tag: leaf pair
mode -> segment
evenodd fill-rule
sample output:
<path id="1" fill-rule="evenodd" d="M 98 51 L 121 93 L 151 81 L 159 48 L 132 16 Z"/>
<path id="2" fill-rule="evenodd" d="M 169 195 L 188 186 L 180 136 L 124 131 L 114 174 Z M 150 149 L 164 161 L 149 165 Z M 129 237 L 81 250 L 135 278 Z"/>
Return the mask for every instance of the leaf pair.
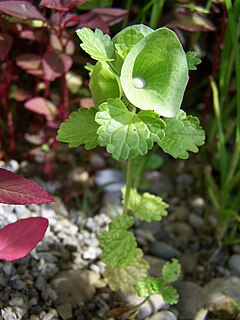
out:
<path id="1" fill-rule="evenodd" d="M 114 159 L 119 160 L 126 160 L 130 158 L 134 158 L 140 155 L 145 155 L 155 142 L 167 153 L 176 158 L 185 159 L 189 157 L 188 151 L 197 152 L 199 146 L 204 145 L 205 135 L 196 117 L 188 116 L 181 110 L 176 117 L 170 118 L 165 118 L 164 121 L 153 111 L 141 111 L 136 114 L 129 111 L 120 99 L 108 99 L 108 102 L 104 103 L 99 106 L 99 112 L 96 108 L 86 109 L 81 109 L 77 112 L 72 113 L 69 119 L 64 122 L 59 129 L 57 139 L 60 141 L 69 143 L 69 147 L 76 147 L 84 143 L 87 150 L 94 148 L 98 145 L 105 146 Z"/>
<path id="2" fill-rule="evenodd" d="M 23 219 L 8 225 L 0 229 L 0 259 L 11 261 L 21 258 L 28 254 L 36 246 L 39 241 L 41 241 L 48 227 L 48 220 L 41 217 L 30 217 L 32 218 Z M 30 204 L 35 204 L 55 201 L 50 195 L 37 185 L 31 181 L 15 174 L 7 170 L 0 168 L 0 203 L 7 204 L 15 204 L 19 205 Z"/>

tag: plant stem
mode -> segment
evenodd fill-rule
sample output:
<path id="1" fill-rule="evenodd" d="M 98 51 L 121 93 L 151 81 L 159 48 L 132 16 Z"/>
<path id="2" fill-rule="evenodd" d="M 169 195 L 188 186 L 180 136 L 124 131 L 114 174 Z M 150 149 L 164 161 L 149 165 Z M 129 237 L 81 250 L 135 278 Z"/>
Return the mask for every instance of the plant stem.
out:
<path id="1" fill-rule="evenodd" d="M 124 201 L 123 214 L 127 214 L 128 209 L 128 205 L 129 201 L 130 193 L 132 185 L 132 181 L 133 171 L 134 160 L 133 159 L 129 159 L 128 162 L 127 175 L 126 184 L 126 188 Z"/>
<path id="2" fill-rule="evenodd" d="M 152 7 L 150 21 L 149 25 L 151 28 L 156 29 L 158 26 L 159 19 L 161 15 L 163 6 L 165 1 L 166 0 L 156 0 L 153 5 Z"/>
<path id="3" fill-rule="evenodd" d="M 132 0 L 127 0 L 125 4 L 125 8 L 128 12 L 128 13 L 124 19 L 122 23 L 122 29 L 125 28 L 128 22 L 129 14 L 129 12 L 132 6 Z"/>

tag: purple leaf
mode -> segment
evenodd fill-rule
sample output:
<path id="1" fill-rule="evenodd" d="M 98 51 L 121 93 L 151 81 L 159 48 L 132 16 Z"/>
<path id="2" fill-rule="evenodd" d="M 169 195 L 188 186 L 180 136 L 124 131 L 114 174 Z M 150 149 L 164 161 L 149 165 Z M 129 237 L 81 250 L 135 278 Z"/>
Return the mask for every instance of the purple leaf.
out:
<path id="1" fill-rule="evenodd" d="M 3 61 L 8 54 L 11 49 L 13 44 L 13 40 L 12 36 L 9 35 L 5 33 L 0 34 L 0 61 Z"/>
<path id="2" fill-rule="evenodd" d="M 16 59 L 16 64 L 21 68 L 30 74 L 34 75 L 35 76 L 43 77 L 42 63 L 42 59 L 41 56 L 34 54 L 21 54 L 23 55 L 19 55 Z"/>
<path id="3" fill-rule="evenodd" d="M 23 177 L 15 174 L 5 169 L 0 168 L 0 203 L 7 204 L 25 205 L 28 204 L 37 204 L 47 202 L 53 202 L 54 200 L 49 194 L 36 184 L 30 180 Z"/>
<path id="4" fill-rule="evenodd" d="M 70 0 L 72 1 L 66 0 L 42 0 L 40 3 L 40 5 L 48 8 L 53 9 L 60 11 L 68 11 L 75 7 L 76 6 L 80 4 L 82 4 L 86 2 L 86 0 Z"/>
<path id="5" fill-rule="evenodd" d="M 98 15 L 110 26 L 114 25 L 118 23 L 124 19 L 128 13 L 128 11 L 124 9 L 112 8 L 95 8 L 90 11 Z"/>
<path id="6" fill-rule="evenodd" d="M 68 8 L 63 5 L 61 0 L 43 0 L 40 2 L 40 6 L 43 6 L 50 9 L 54 9 L 60 11 L 68 11 Z"/>
<path id="7" fill-rule="evenodd" d="M 80 15 L 80 19 L 81 19 L 79 27 L 85 26 L 92 29 L 96 29 L 97 28 L 102 30 L 104 34 L 105 33 L 109 33 L 109 31 L 108 24 L 97 14 L 91 11 L 84 14 Z"/>
<path id="8" fill-rule="evenodd" d="M 48 219 L 41 217 L 30 217 L 32 218 L 23 219 L 16 222 L 8 225 L 4 227 L 0 230 L 0 259 L 11 261 L 24 257 L 26 255 L 35 248 L 39 241 L 41 241 L 44 236 L 48 226 Z"/>
<path id="9" fill-rule="evenodd" d="M 3 12 L 8 15 L 24 19 L 35 19 L 44 21 L 46 20 L 44 17 L 31 2 L 27 1 L 17 1 L 10 0 L 6 1 L 1 1 L 0 4 L 0 12 Z"/>
<path id="10" fill-rule="evenodd" d="M 52 81 L 59 77 L 68 72 L 72 65 L 72 59 L 67 55 L 63 53 L 50 52 L 44 54 L 44 57 L 42 62 L 43 66 L 44 74 L 44 79 L 47 80 Z"/>
<path id="11" fill-rule="evenodd" d="M 57 111 L 56 106 L 50 101 L 42 97 L 36 97 L 29 100 L 24 104 L 25 108 L 34 112 L 38 114 L 44 115 L 48 120 L 53 120 L 56 115 Z"/>

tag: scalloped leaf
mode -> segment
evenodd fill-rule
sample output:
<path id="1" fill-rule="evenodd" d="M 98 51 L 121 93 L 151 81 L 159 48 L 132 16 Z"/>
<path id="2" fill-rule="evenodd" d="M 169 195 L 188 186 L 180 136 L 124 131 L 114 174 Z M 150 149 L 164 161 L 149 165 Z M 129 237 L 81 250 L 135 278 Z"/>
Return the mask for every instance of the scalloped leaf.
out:
<path id="1" fill-rule="evenodd" d="M 21 205 L 32 204 L 38 204 L 46 202 L 53 202 L 54 200 L 48 193 L 36 184 L 30 180 L 16 174 L 12 173 L 12 172 L 2 168 L 0 168 L 0 203 L 7 204 Z"/>
<path id="2" fill-rule="evenodd" d="M 198 152 L 198 146 L 204 145 L 205 139 L 205 134 L 199 122 L 198 118 L 191 116 L 186 116 L 186 113 L 184 111 L 180 110 L 177 116 L 173 118 L 169 119 L 165 119 L 166 126 L 164 129 L 165 133 L 165 137 L 158 143 L 163 150 L 165 152 L 171 155 L 175 158 L 187 159 L 189 156 L 189 151 L 194 152 Z"/>
<path id="3" fill-rule="evenodd" d="M 143 253 L 141 249 L 137 249 L 137 254 L 131 265 L 121 268 L 115 268 L 107 266 L 106 267 L 104 274 L 104 279 L 105 277 L 106 282 L 110 287 L 111 289 L 115 291 L 120 290 L 125 294 L 129 292 L 134 290 L 134 285 L 141 279 L 145 277 L 146 277 L 149 266 L 148 262 L 141 257 L 143 257 Z"/>
<path id="4" fill-rule="evenodd" d="M 98 29 L 96 29 L 94 33 L 91 29 L 83 27 L 85 28 L 78 29 L 76 32 L 78 36 L 81 40 L 83 43 L 80 45 L 82 49 L 88 53 L 93 59 L 103 61 L 111 61 L 115 59 L 112 59 L 112 58 L 114 51 L 114 47 L 110 37 L 106 34 L 104 35 L 102 31 Z"/>
<path id="5" fill-rule="evenodd" d="M 63 123 L 61 125 L 58 131 L 57 138 L 58 141 L 68 143 L 70 148 L 77 147 L 82 144 L 85 144 L 85 148 L 88 150 L 95 148 L 98 144 L 98 138 L 97 131 L 98 127 L 99 127 L 95 121 L 95 117 L 97 109 L 93 108 L 88 109 L 86 108 L 82 108 L 76 112 L 71 113 L 70 117 Z"/>
<path id="6" fill-rule="evenodd" d="M 167 213 L 166 209 L 169 207 L 168 204 L 163 201 L 161 197 L 156 196 L 146 192 L 141 195 L 139 194 L 135 188 L 132 188 L 130 192 L 129 204 L 128 205 L 129 209 L 141 220 L 150 222 L 151 221 L 159 221 L 163 218 L 162 217 L 167 215 Z M 124 203 L 125 193 L 125 186 L 122 190 L 123 197 L 123 201 Z"/>
<path id="7" fill-rule="evenodd" d="M 186 53 L 188 68 L 190 70 L 195 70 L 197 69 L 196 66 L 197 65 L 201 63 L 201 59 L 197 57 L 197 52 L 193 51 L 190 51 L 186 52 Z"/>
<path id="8" fill-rule="evenodd" d="M 120 91 L 119 84 L 116 77 L 108 65 L 105 61 L 98 61 L 96 65 L 94 67 L 91 73 L 89 84 L 94 104 L 96 107 L 105 102 L 110 98 L 120 98 Z"/>
<path id="9" fill-rule="evenodd" d="M 138 295 L 142 297 L 146 297 L 150 296 L 154 294 L 161 294 L 165 302 L 170 304 L 174 304 L 178 302 L 179 294 L 178 296 L 177 290 L 168 284 L 174 281 L 179 277 L 181 271 L 181 267 L 179 263 L 175 258 L 172 262 L 168 262 L 163 266 L 162 273 L 162 277 L 157 278 L 149 277 L 142 279 L 134 286 L 137 291 Z"/>
<path id="10" fill-rule="evenodd" d="M 134 46 L 140 41 L 147 35 L 151 33 L 154 30 L 144 25 L 134 25 L 136 26 L 131 26 L 124 29 L 120 32 L 113 38 L 113 42 L 117 42 L 115 44 L 117 51 L 121 56 L 124 59 Z"/>
<path id="11" fill-rule="evenodd" d="M 136 257 L 137 251 L 137 244 L 134 235 L 130 232 L 125 229 L 133 223 L 133 219 L 129 220 L 129 216 L 123 215 L 125 216 L 119 216 L 112 221 L 109 226 L 109 230 L 102 233 L 99 239 L 99 242 L 103 250 L 102 253 L 102 261 L 106 264 L 111 267 L 117 267 L 121 268 L 129 265 L 133 262 Z"/>
<path id="12" fill-rule="evenodd" d="M 151 111 L 142 111 L 137 114 L 128 111 L 124 103 L 119 99 L 108 99 L 108 101 L 99 106 L 99 112 L 97 112 L 95 119 L 100 126 L 97 132 L 99 136 L 99 144 L 106 147 L 108 152 L 111 153 L 113 158 L 117 160 L 126 160 L 129 158 L 133 158 L 137 156 L 146 154 L 153 146 L 153 142 L 161 140 L 164 134 L 163 131 L 164 124 L 157 114 Z"/>
<path id="13" fill-rule="evenodd" d="M 12 223 L 4 227 L 0 231 L 0 259 L 10 261 L 22 258 L 35 248 L 38 243 L 43 238 L 48 226 L 48 219 L 41 217 L 30 217 L 32 218 L 22 219 L 14 223 Z"/>
<path id="14" fill-rule="evenodd" d="M 153 110 L 163 117 L 174 117 L 180 108 L 185 90 L 188 82 L 188 69 L 186 55 L 176 34 L 172 31 L 166 28 L 160 28 L 150 33 L 137 43 L 127 55 L 122 67 L 120 79 L 124 93 L 129 101 L 138 108 L 145 110 Z"/>

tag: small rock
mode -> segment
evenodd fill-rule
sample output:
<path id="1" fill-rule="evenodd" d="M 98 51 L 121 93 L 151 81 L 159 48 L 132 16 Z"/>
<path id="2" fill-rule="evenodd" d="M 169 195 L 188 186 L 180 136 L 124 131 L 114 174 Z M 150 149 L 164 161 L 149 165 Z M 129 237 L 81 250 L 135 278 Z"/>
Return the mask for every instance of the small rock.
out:
<path id="1" fill-rule="evenodd" d="M 21 296 L 14 296 L 14 298 L 13 296 L 9 302 L 10 307 L 11 306 L 15 306 L 20 307 L 25 305 L 25 302 L 23 297 Z"/>
<path id="2" fill-rule="evenodd" d="M 148 262 L 150 266 L 149 270 L 148 271 L 150 276 L 157 277 L 159 277 L 161 274 L 163 265 L 164 265 L 166 261 L 157 257 L 152 256 L 148 255 L 145 255 L 144 257 Z"/>
<path id="3" fill-rule="evenodd" d="M 234 254 L 229 258 L 228 262 L 228 265 L 231 270 L 235 272 L 239 275 L 240 275 L 240 254 Z"/>
<path id="4" fill-rule="evenodd" d="M 171 222 L 167 228 L 168 231 L 172 236 L 174 243 L 177 247 L 181 249 L 185 249 L 193 233 L 191 226 L 184 222 Z"/>
<path id="5" fill-rule="evenodd" d="M 154 315 L 149 318 L 149 320 L 177 320 L 176 316 L 171 312 L 167 310 L 163 310 L 163 311 L 158 312 L 154 314 Z"/>
<path id="6" fill-rule="evenodd" d="M 156 242 L 152 242 L 150 246 L 150 253 L 154 256 L 156 256 L 165 259 L 170 259 L 174 257 L 178 257 L 180 255 L 180 251 L 176 249 L 170 245 L 162 241 L 154 241 Z"/>
<path id="7" fill-rule="evenodd" d="M 69 303 L 72 305 L 78 305 L 91 299 L 95 293 L 96 289 L 95 285 L 99 280 L 100 276 L 96 272 L 85 270 L 77 269 L 79 270 L 74 270 L 62 271 L 58 273 L 55 277 L 50 283 L 52 287 L 56 292 L 58 297 L 56 302 L 59 304 Z"/>
<path id="8" fill-rule="evenodd" d="M 40 317 L 36 314 L 32 314 L 29 319 L 30 320 L 40 320 Z"/>
<path id="9" fill-rule="evenodd" d="M 99 170 L 96 174 L 95 179 L 98 186 L 103 188 L 107 193 L 110 192 L 110 193 L 115 192 L 119 192 L 124 185 L 124 181 L 123 176 L 121 171 L 114 169 L 102 169 L 104 170 Z"/>
<path id="10" fill-rule="evenodd" d="M 167 304 L 164 301 L 161 295 L 154 294 L 146 302 L 139 307 L 139 312 L 136 318 L 141 320 L 146 318 L 151 315 L 152 315 L 158 311 L 158 310 L 166 308 Z M 132 305 L 137 305 L 143 302 L 146 299 L 139 297 L 136 293 L 132 293 L 124 297 L 122 293 L 117 293 L 118 296 L 119 294 L 119 299 L 121 299 L 127 301 Z"/>
<path id="11" fill-rule="evenodd" d="M 173 187 L 171 180 L 167 174 L 154 170 L 150 170 L 152 171 L 146 171 L 144 174 L 144 178 L 148 181 L 149 185 L 148 188 L 148 192 L 155 194 L 159 194 L 172 193 Z"/>
<path id="12" fill-rule="evenodd" d="M 180 315 L 179 319 L 194 319 L 199 309 L 203 307 L 206 303 L 207 301 L 207 297 L 204 289 L 199 286 L 196 284 L 191 282 L 187 282 L 179 281 L 174 285 L 177 290 L 179 294 L 179 300 L 178 304 L 175 305 L 175 307 L 178 311 Z"/>
<path id="13" fill-rule="evenodd" d="M 196 229 L 200 229 L 204 226 L 204 222 L 203 218 L 199 216 L 196 214 L 192 213 L 191 215 L 190 213 L 188 220 L 191 225 Z"/>
<path id="14" fill-rule="evenodd" d="M 97 153 L 95 152 L 93 152 L 90 156 L 89 160 L 91 167 L 96 168 L 94 169 L 99 169 L 104 167 L 105 165 L 105 161 L 103 157 Z"/>
<path id="15" fill-rule="evenodd" d="M 56 310 L 54 309 L 53 309 L 48 312 L 42 311 L 40 314 L 40 320 L 53 320 L 58 319 L 58 314 Z"/>
<path id="16" fill-rule="evenodd" d="M 58 306 L 57 305 L 57 310 L 62 319 L 65 320 L 69 319 L 73 317 L 73 313 L 72 306 L 70 303 L 64 303 L 66 304 L 62 304 Z"/>
<path id="17" fill-rule="evenodd" d="M 198 258 L 198 254 L 190 252 L 185 252 L 187 253 L 184 253 L 179 257 L 180 263 L 182 267 L 184 273 L 190 273 L 194 271 L 197 263 Z"/>

